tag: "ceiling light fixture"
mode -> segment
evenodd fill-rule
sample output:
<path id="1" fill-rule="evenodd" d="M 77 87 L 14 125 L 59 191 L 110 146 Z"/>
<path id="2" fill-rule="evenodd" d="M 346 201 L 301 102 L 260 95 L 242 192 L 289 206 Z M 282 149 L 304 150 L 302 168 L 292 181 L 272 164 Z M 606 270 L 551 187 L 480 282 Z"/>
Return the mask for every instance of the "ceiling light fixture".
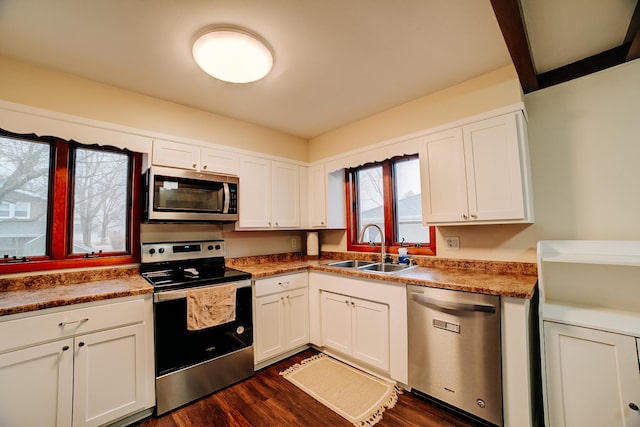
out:
<path id="1" fill-rule="evenodd" d="M 273 56 L 266 44 L 256 36 L 244 30 L 224 27 L 212 29 L 197 38 L 193 45 L 192 54 L 199 67 L 213 77 L 226 82 L 237 83 L 249 83 L 262 79 L 271 71 L 273 64 Z"/>

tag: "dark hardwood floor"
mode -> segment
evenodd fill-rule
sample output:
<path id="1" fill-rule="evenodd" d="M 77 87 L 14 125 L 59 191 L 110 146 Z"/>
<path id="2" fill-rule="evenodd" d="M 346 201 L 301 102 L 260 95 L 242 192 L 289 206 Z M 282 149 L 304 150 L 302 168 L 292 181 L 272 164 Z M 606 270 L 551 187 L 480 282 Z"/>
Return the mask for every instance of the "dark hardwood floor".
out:
<path id="1" fill-rule="evenodd" d="M 316 350 L 307 350 L 290 358 L 258 371 L 254 377 L 222 390 L 162 416 L 148 418 L 136 425 L 140 427 L 253 426 L 297 426 L 320 427 L 352 426 L 350 423 L 314 399 L 280 376 L 279 373 L 292 365 L 316 354 Z M 399 395 L 399 399 L 394 408 L 386 410 L 382 419 L 376 426 L 468 427 L 478 425 L 406 392 Z"/>

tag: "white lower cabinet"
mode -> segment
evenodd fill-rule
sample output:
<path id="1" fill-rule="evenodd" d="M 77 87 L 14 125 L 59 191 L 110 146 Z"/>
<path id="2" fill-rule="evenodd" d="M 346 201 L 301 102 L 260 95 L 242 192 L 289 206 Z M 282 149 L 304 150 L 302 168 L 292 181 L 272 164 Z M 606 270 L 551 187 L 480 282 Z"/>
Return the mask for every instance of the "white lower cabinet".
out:
<path id="1" fill-rule="evenodd" d="M 146 382 L 144 352 L 145 333 L 143 324 L 138 324 L 99 332 L 75 338 L 73 421 L 73 426 L 97 426 L 144 408 L 145 398 L 145 383 Z"/>
<path id="2" fill-rule="evenodd" d="M 599 427 L 603 426 L 614 427 L 640 427 L 640 369 L 638 355 L 637 341 L 635 337 L 588 328 L 545 321 L 544 328 L 546 394 L 548 413 L 548 427 Z"/>
<path id="3" fill-rule="evenodd" d="M 308 288 L 308 273 L 304 272 L 255 280 L 254 322 L 255 352 L 255 363 L 258 364 L 285 354 L 292 350 L 309 344 L 309 311 Z"/>
<path id="4" fill-rule="evenodd" d="M 0 425 L 9 427 L 28 426 L 70 426 L 72 417 L 73 373 L 73 339 L 66 339 L 51 343 L 43 344 L 16 351 L 0 354 Z"/>
<path id="5" fill-rule="evenodd" d="M 389 305 L 334 293 L 323 291 L 321 295 L 322 341 L 323 346 L 344 354 L 375 368 L 385 371 L 389 371 Z"/>
<path id="6" fill-rule="evenodd" d="M 77 310 L 57 311 L 43 310 L 47 313 L 0 322 L 0 335 L 8 338 L 0 351 L 0 425 L 9 427 L 18 426 L 100 426 L 151 407 L 155 404 L 154 388 L 152 304 L 149 297 L 144 299 L 87 307 Z M 41 332 L 56 331 L 48 336 Z"/>

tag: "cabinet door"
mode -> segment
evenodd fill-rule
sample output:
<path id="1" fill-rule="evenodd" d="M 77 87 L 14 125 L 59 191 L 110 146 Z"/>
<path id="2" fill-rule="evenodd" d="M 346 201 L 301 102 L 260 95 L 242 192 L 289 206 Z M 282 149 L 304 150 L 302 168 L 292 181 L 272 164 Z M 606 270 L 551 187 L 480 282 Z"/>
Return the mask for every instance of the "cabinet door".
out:
<path id="1" fill-rule="evenodd" d="M 287 349 L 292 349 L 299 346 L 305 345 L 309 343 L 309 329 L 308 288 L 294 290 L 287 293 L 284 300 L 286 309 L 286 314 L 285 318 L 287 334 L 287 341 L 286 345 Z"/>
<path id="2" fill-rule="evenodd" d="M 272 226 L 275 228 L 283 228 L 300 227 L 300 168 L 296 165 L 278 162 L 272 162 L 271 168 L 272 172 Z"/>
<path id="3" fill-rule="evenodd" d="M 202 171 L 234 175 L 238 175 L 239 171 L 239 163 L 237 154 L 221 150 L 216 149 L 202 148 L 201 151 L 200 168 Z"/>
<path id="4" fill-rule="evenodd" d="M 318 165 L 310 168 L 309 173 L 308 201 L 309 203 L 309 222 L 311 227 L 327 227 L 326 216 L 326 184 L 327 178 L 324 165 Z"/>
<path id="5" fill-rule="evenodd" d="M 271 178 L 270 161 L 264 159 L 252 157 L 242 157 L 240 161 L 239 206 L 239 217 L 238 228 L 271 228 Z"/>
<path id="6" fill-rule="evenodd" d="M 420 159 L 423 211 L 423 222 L 427 225 L 431 223 L 465 221 L 468 217 L 467 189 L 464 156 L 464 148 L 462 132 L 461 128 L 457 128 L 426 136 L 421 143 L 419 155 Z"/>
<path id="7" fill-rule="evenodd" d="M 515 220 L 524 218 L 523 187 L 522 170 L 520 162 L 519 139 L 515 114 L 509 114 L 464 126 L 464 157 L 466 162 L 469 212 L 470 219 L 482 221 L 493 220 Z"/>
<path id="8" fill-rule="evenodd" d="M 255 320 L 254 324 L 255 336 L 255 361 L 260 362 L 282 353 L 285 349 L 284 326 L 285 322 L 284 317 L 284 295 L 282 293 L 256 298 L 255 305 Z"/>
<path id="9" fill-rule="evenodd" d="M 158 140 L 153 140 L 153 149 L 152 164 L 157 165 L 194 170 L 198 170 L 200 166 L 200 147 L 170 141 Z"/>
<path id="10" fill-rule="evenodd" d="M 351 354 L 351 315 L 350 298 L 345 296 L 324 291 L 321 294 L 321 305 L 322 313 L 321 317 L 322 329 L 322 345 L 345 354 Z"/>
<path id="11" fill-rule="evenodd" d="M 73 426 L 97 426 L 144 408 L 146 400 L 145 330 L 143 324 L 138 324 L 75 337 L 75 354 L 76 352 L 74 375 Z"/>
<path id="12" fill-rule="evenodd" d="M 629 407 L 631 403 L 640 406 L 640 373 L 635 338 L 628 336 L 591 329 L 549 322 L 544 322 L 545 365 L 546 375 L 546 402 L 548 427 L 587 427 L 615 426 L 636 427 L 640 426 L 640 414 Z"/>
<path id="13" fill-rule="evenodd" d="M 70 426 L 72 417 L 73 367 L 73 342 L 71 338 L 7 353 L 0 355 L 0 426 Z"/>
<path id="14" fill-rule="evenodd" d="M 368 364 L 381 369 L 385 371 L 389 371 L 389 307 L 384 304 L 352 298 L 351 300 L 352 310 L 352 352 L 353 356 Z"/>

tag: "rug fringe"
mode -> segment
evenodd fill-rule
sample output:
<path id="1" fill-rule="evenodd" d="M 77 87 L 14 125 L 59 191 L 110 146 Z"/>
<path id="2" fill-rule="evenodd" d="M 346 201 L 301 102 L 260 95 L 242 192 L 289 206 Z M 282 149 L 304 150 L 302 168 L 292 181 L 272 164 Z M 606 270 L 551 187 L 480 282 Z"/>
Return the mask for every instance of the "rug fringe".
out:
<path id="1" fill-rule="evenodd" d="M 324 358 L 327 356 L 323 353 L 319 353 L 319 354 L 313 356 L 293 365 L 284 371 L 280 372 L 279 375 L 280 375 L 286 378 L 286 377 L 294 372 L 303 366 L 309 363 L 322 358 Z"/>
<path id="2" fill-rule="evenodd" d="M 356 423 L 354 423 L 354 426 L 359 427 L 363 427 L 372 426 L 376 424 L 383 419 L 383 414 L 386 409 L 391 409 L 395 406 L 398 401 L 398 393 L 402 393 L 401 389 L 396 385 L 395 385 L 391 393 L 387 399 L 376 411 L 367 418 Z"/>

